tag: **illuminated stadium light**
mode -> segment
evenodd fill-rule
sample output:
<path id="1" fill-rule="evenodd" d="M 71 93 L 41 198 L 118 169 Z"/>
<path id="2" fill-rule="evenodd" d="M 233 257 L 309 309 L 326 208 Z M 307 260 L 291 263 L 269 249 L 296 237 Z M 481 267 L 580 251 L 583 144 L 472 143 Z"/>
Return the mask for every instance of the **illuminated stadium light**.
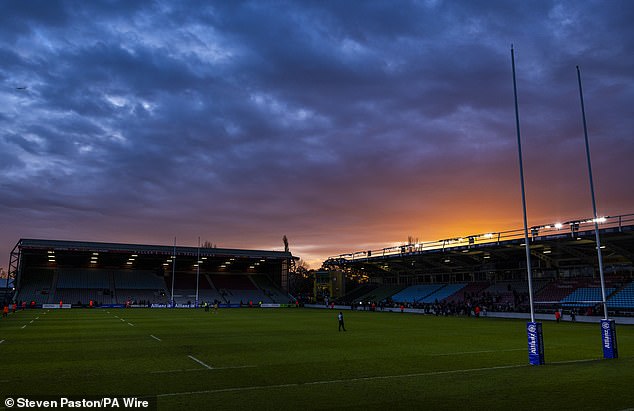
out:
<path id="1" fill-rule="evenodd" d="M 485 259 L 488 259 L 492 257 L 488 254 L 486 254 L 482 257 Z"/>
<path id="2" fill-rule="evenodd" d="M 234 258 L 230 258 L 230 261 L 234 261 L 236 259 Z"/>
<path id="3" fill-rule="evenodd" d="M 166 260 L 167 263 L 170 263 L 174 260 L 171 259 Z"/>
<path id="4" fill-rule="evenodd" d="M 207 257 L 202 257 L 202 260 L 207 260 Z"/>
<path id="5" fill-rule="evenodd" d="M 550 254 L 552 251 L 549 249 L 545 249 L 543 252 L 543 254 Z"/>
<path id="6" fill-rule="evenodd" d="M 97 256 L 100 254 L 97 252 L 93 252 L 92 255 Z"/>
<path id="7" fill-rule="evenodd" d="M 492 238 L 495 236 L 491 233 L 487 233 L 485 234 L 481 237 L 488 239 Z"/>
<path id="8" fill-rule="evenodd" d="M 254 269 L 256 267 L 252 266 L 249 266 L 250 269 Z"/>
<path id="9" fill-rule="evenodd" d="M 133 255 L 130 256 L 132 257 L 138 257 L 138 255 L 137 254 L 133 254 Z"/>
<path id="10" fill-rule="evenodd" d="M 220 265 L 220 268 L 226 268 L 226 265 L 222 264 L 224 265 Z"/>
<path id="11" fill-rule="evenodd" d="M 198 264 L 202 264 L 204 262 L 202 260 L 198 260 L 197 262 Z"/>
<path id="12" fill-rule="evenodd" d="M 450 261 L 450 259 L 445 259 L 444 261 L 445 263 L 449 263 Z"/>
<path id="13" fill-rule="evenodd" d="M 170 265 L 168 264 L 170 263 L 164 263 L 161 265 L 166 266 Z"/>
<path id="14" fill-rule="evenodd" d="M 603 223 L 607 220 L 606 217 L 600 217 L 595 219 L 594 218 L 593 222 L 602 223 Z"/>
<path id="15" fill-rule="evenodd" d="M 264 262 L 267 260 L 263 259 L 260 259 L 260 262 Z"/>
<path id="16" fill-rule="evenodd" d="M 555 223 L 554 227 L 557 229 L 561 229 L 563 226 L 563 224 L 561 223 Z"/>
<path id="17" fill-rule="evenodd" d="M 49 250 L 47 251 L 49 254 L 53 254 L 55 252 L 53 250 Z"/>
<path id="18" fill-rule="evenodd" d="M 131 265 L 134 263 L 131 261 L 126 262 L 127 265 Z"/>
<path id="19" fill-rule="evenodd" d="M 200 266 L 197 264 L 192 265 L 195 267 L 196 267 Z"/>

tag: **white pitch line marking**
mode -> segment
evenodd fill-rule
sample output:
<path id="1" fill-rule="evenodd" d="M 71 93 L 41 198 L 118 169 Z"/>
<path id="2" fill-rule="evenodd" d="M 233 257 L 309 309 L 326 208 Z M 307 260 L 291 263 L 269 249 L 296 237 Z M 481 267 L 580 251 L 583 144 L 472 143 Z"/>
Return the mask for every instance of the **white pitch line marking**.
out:
<path id="1" fill-rule="evenodd" d="M 573 360 L 560 361 L 554 362 L 549 362 L 546 364 L 568 364 L 586 362 L 599 361 L 603 361 L 603 359 L 595 358 L 591 359 L 587 359 Z"/>
<path id="2" fill-rule="evenodd" d="M 495 350 L 468 351 L 460 352 L 445 353 L 435 354 L 427 354 L 430 356 L 442 356 L 463 355 L 469 354 L 490 353 L 502 352 L 521 351 L 527 351 L 527 348 L 519 348 L 515 349 Z"/>
<path id="3" fill-rule="evenodd" d="M 296 383 L 272 385 L 227 388 L 221 389 L 172 393 L 158 394 L 157 397 L 184 396 L 191 395 L 215 393 L 249 391 L 264 389 L 275 389 L 291 387 L 299 387 L 303 385 L 337 384 L 342 383 L 388 379 L 408 378 L 415 377 L 429 376 L 476 372 L 506 369 L 529 367 L 529 365 L 511 365 L 469 369 L 465 369 L 419 373 L 396 375 L 379 376 L 332 380 L 317 381 L 305 383 Z"/>
<path id="4" fill-rule="evenodd" d="M 39 317 L 36 317 L 36 320 L 39 320 Z"/>
<path id="5" fill-rule="evenodd" d="M 20 328 L 24 329 L 26 326 L 27 325 L 24 325 Z"/>
<path id="6" fill-rule="evenodd" d="M 185 369 L 169 370 L 159 371 L 155 371 L 149 372 L 152 374 L 174 373 L 185 372 L 189 372 L 196 371 L 200 372 L 205 370 L 198 368 L 194 369 Z"/>
<path id="7" fill-rule="evenodd" d="M 0 340 L 0 344 L 1 344 L 6 340 L 2 339 L 4 340 Z"/>
<path id="8" fill-rule="evenodd" d="M 153 371 L 149 373 L 153 374 L 176 373 L 189 372 L 207 372 L 206 369 L 197 368 L 195 369 L 183 369 L 167 370 Z M 218 370 L 233 369 L 252 368 L 256 368 L 256 366 L 252 366 L 246 365 L 248 366 L 241 366 L 221 367 L 217 367 L 208 369 L 214 371 Z"/>
<path id="9" fill-rule="evenodd" d="M 131 326 L 134 326 L 134 324 L 128 322 L 127 324 Z"/>
<path id="10" fill-rule="evenodd" d="M 120 321 L 125 322 L 125 320 L 121 318 L 120 317 Z"/>
<path id="11" fill-rule="evenodd" d="M 28 323 L 33 323 L 34 320 L 32 320 Z"/>
<path id="12" fill-rule="evenodd" d="M 156 340 L 160 342 L 161 341 L 162 341 L 161 339 L 153 335 L 151 335 L 149 336 Z"/>
<path id="13" fill-rule="evenodd" d="M 196 358 L 191 355 L 188 355 L 188 357 L 201 365 L 208 369 L 213 369 L 212 367 L 206 364 L 200 360 Z"/>
<path id="14" fill-rule="evenodd" d="M 116 314 L 115 317 L 115 318 L 119 318 Z"/>

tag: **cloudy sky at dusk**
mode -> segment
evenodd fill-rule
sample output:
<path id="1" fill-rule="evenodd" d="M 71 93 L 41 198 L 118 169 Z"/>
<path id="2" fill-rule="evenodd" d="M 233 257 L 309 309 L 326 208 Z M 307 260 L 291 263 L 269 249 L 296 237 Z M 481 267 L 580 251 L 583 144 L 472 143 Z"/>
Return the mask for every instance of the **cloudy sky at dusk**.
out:
<path id="1" fill-rule="evenodd" d="M 196 245 L 198 236 L 221 247 L 282 249 L 282 235 L 288 236 L 292 252 L 310 262 L 315 269 L 326 256 L 405 242 L 410 235 L 428 241 L 473 233 L 520 228 L 522 221 L 510 56 L 510 43 L 515 45 L 529 221 L 531 225 L 592 216 L 575 65 L 582 71 L 599 215 L 614 215 L 634 212 L 634 1 L 459 1 L 421 0 L 417 1 L 73 1 L 0 1 L 0 266 L 6 267 L 10 250 L 20 237 L 162 244 Z"/>

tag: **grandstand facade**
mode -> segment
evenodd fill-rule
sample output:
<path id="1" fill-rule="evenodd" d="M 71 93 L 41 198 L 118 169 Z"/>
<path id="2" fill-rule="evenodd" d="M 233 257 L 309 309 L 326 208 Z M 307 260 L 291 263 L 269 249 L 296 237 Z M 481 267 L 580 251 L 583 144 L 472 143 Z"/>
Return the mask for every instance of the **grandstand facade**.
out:
<path id="1" fill-rule="evenodd" d="M 448 305 L 470 303 L 488 304 L 489 308 L 513 311 L 528 310 L 528 286 L 526 276 L 526 261 L 523 229 L 505 232 L 480 234 L 425 243 L 404 245 L 376 250 L 366 250 L 332 257 L 323 263 L 327 268 L 341 270 L 357 278 L 366 278 L 366 283 L 357 288 L 348 286 L 349 293 L 339 301 L 347 303 L 356 303 L 364 301 L 403 303 L 416 306 L 428 304 Z M 597 308 L 601 294 L 594 226 L 594 221 L 590 219 L 530 228 L 530 247 L 534 295 L 537 306 L 545 310 L 561 307 L 571 309 Z M 600 233 L 608 308 L 617 312 L 634 313 L 634 214 L 600 218 Z"/>
<path id="2" fill-rule="evenodd" d="M 97 305 L 114 305 L 129 304 L 149 306 L 153 304 L 166 305 L 173 299 L 178 304 L 195 304 L 197 294 L 199 302 L 226 304 L 253 303 L 288 303 L 291 298 L 288 292 L 288 270 L 293 256 L 288 252 L 233 249 L 183 247 L 30 239 L 20 239 L 11 253 L 9 275 L 14 281 L 13 301 L 39 304 L 57 304 L 61 301 L 73 305 L 88 305 L 90 301 Z"/>

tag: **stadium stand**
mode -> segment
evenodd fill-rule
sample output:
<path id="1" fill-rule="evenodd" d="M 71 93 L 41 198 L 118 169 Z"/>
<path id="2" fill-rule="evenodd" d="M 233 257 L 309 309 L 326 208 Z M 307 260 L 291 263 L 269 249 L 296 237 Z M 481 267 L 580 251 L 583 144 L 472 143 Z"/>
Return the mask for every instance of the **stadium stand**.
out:
<path id="1" fill-rule="evenodd" d="M 368 301 L 382 301 L 390 298 L 395 294 L 401 291 L 407 287 L 400 285 L 385 285 L 379 287 L 360 297 L 354 300 L 353 302 Z"/>
<path id="2" fill-rule="evenodd" d="M 601 288 L 595 287 L 581 287 L 576 289 L 570 294 L 561 300 L 561 305 L 567 307 L 584 307 L 593 306 L 602 301 L 602 293 Z M 615 291 L 615 288 L 606 288 L 606 299 L 613 292 Z"/>
<path id="3" fill-rule="evenodd" d="M 363 284 L 355 288 L 350 292 L 345 295 L 338 300 L 339 303 L 349 303 L 354 301 L 358 301 L 363 296 L 371 293 L 380 286 L 379 284 L 373 283 L 366 283 L 368 284 Z"/>
<path id="4" fill-rule="evenodd" d="M 417 302 L 432 294 L 442 287 L 444 284 L 425 284 L 423 285 L 415 285 L 408 287 L 392 296 L 392 300 L 396 302 L 411 303 Z"/>
<path id="5" fill-rule="evenodd" d="M 444 302 L 451 303 L 463 303 L 465 300 L 470 299 L 482 297 L 482 293 L 490 284 L 486 282 L 470 282 L 463 288 L 457 291 L 453 294 L 444 299 Z"/>
<path id="6" fill-rule="evenodd" d="M 16 298 L 17 301 L 28 301 L 26 302 L 34 301 L 39 304 L 46 303 L 48 300 L 51 289 L 53 285 L 54 270 L 42 269 L 37 270 L 33 270 L 30 276 L 23 278 L 18 291 Z"/>
<path id="7" fill-rule="evenodd" d="M 463 283 L 459 284 L 448 284 L 439 289 L 435 292 L 430 295 L 419 300 L 419 302 L 426 303 L 432 303 L 436 301 L 441 301 L 454 294 L 465 288 L 468 284 Z"/>
<path id="8" fill-rule="evenodd" d="M 634 308 L 634 282 L 631 282 L 616 292 L 608 299 L 607 304 L 609 308 L 619 308 L 630 309 Z"/>
<path id="9" fill-rule="evenodd" d="M 81 289 L 110 289 L 110 272 L 102 270 L 70 269 L 58 269 L 58 276 L 56 286 L 57 289 L 63 288 Z"/>
<path id="10" fill-rule="evenodd" d="M 274 303 L 279 303 L 286 304 L 295 299 L 288 294 L 278 289 L 270 279 L 265 275 L 251 275 L 249 276 L 255 285 Z"/>
<path id="11" fill-rule="evenodd" d="M 261 289 L 259 289 L 248 275 L 229 275 L 215 274 L 210 276 L 212 282 L 222 295 L 227 302 L 235 303 L 242 302 L 246 304 L 250 301 L 254 303 L 263 302 L 270 303 L 274 301 L 266 295 Z"/>

